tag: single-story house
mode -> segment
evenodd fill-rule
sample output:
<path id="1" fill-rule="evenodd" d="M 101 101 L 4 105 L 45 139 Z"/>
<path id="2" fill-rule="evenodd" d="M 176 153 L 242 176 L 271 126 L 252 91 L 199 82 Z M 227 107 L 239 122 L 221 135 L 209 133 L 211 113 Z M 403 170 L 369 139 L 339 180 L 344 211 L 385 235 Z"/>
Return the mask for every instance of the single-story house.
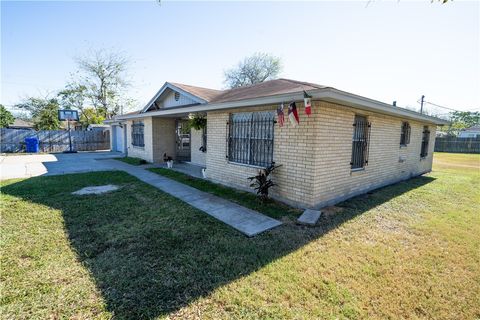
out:
<path id="1" fill-rule="evenodd" d="M 34 126 L 32 122 L 27 121 L 17 118 L 15 118 L 13 123 L 6 128 L 13 129 L 32 130 L 34 129 Z"/>
<path id="2" fill-rule="evenodd" d="M 102 132 L 110 130 L 111 126 L 110 125 L 102 124 L 89 124 L 86 129 L 86 131 L 100 131 Z"/>
<path id="3" fill-rule="evenodd" d="M 476 138 L 480 137 L 480 125 L 476 125 L 465 129 L 461 130 L 458 136 L 460 138 Z"/>
<path id="4" fill-rule="evenodd" d="M 208 180 L 241 189 L 250 190 L 248 178 L 272 163 L 281 166 L 271 175 L 276 185 L 271 190 L 272 196 L 281 201 L 302 208 L 320 208 L 373 189 L 423 174 L 431 171 L 436 125 L 447 125 L 446 121 L 326 86 L 286 79 L 277 79 L 254 85 L 226 90 L 217 90 L 170 82 L 165 83 L 143 109 L 134 113 L 117 116 L 108 122 L 114 127 L 113 142 L 117 135 L 125 138 L 124 149 L 129 156 L 142 158 L 150 162 L 164 162 L 164 154 L 178 161 L 184 161 L 203 166 Z M 206 128 L 200 130 L 190 129 L 187 125 L 189 117 L 206 117 Z M 299 115 L 296 119 L 294 108 Z"/>

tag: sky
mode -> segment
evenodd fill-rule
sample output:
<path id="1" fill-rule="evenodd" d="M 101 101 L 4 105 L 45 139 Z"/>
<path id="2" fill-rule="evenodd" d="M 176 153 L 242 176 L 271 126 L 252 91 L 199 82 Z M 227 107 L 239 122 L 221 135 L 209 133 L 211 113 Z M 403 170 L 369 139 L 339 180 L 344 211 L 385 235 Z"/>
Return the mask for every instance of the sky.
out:
<path id="1" fill-rule="evenodd" d="M 132 84 L 129 94 L 138 101 L 140 107 L 150 99 L 167 80 L 199 86 L 220 89 L 225 87 L 223 80 L 224 71 L 234 66 L 243 58 L 256 52 L 265 52 L 280 57 L 283 65 L 281 77 L 325 85 L 389 103 L 396 101 L 399 106 L 417 107 L 422 94 L 427 101 L 459 110 L 480 111 L 480 2 L 450 1 L 446 4 L 428 1 L 377 1 L 267 2 L 187 2 L 150 0 L 141 2 L 112 1 L 100 2 L 61 1 L 49 2 L 1 1 L 1 79 L 0 102 L 9 107 L 20 101 L 22 97 L 41 95 L 61 89 L 76 69 L 74 58 L 83 55 L 93 48 L 104 48 L 124 52 L 131 62 L 128 77 Z"/>

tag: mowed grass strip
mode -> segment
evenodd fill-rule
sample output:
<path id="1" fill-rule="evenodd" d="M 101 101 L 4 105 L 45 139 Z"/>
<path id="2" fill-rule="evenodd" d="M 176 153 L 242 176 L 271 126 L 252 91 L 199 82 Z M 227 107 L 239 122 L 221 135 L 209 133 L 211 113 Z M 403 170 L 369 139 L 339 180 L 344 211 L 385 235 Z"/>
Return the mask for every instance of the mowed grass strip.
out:
<path id="1" fill-rule="evenodd" d="M 202 191 L 207 192 L 226 199 L 251 209 L 262 213 L 271 217 L 279 219 L 288 217 L 292 219 L 297 217 L 301 214 L 303 210 L 294 208 L 275 200 L 270 199 L 265 202 L 260 201 L 256 194 L 224 186 L 204 179 L 196 178 L 180 172 L 164 168 L 151 168 L 147 170 L 169 178 L 198 189 Z"/>
<path id="2" fill-rule="evenodd" d="M 140 158 L 132 157 L 119 157 L 113 159 L 124 162 L 128 164 L 137 166 L 147 164 L 149 163 L 145 160 Z"/>
<path id="3" fill-rule="evenodd" d="M 467 166 L 447 165 L 435 166 L 431 174 L 381 189 L 370 194 L 354 198 L 326 211 L 318 226 L 313 228 L 297 226 L 292 219 L 286 219 L 283 226 L 253 238 L 248 238 L 201 212 L 121 172 L 95 173 L 36 178 L 3 182 L 1 232 L 1 313 L 3 318 L 102 318 L 135 319 L 176 318 L 231 319 L 338 318 L 399 318 L 472 319 L 480 317 L 480 218 L 479 169 L 474 168 L 480 158 L 470 155 L 458 155 Z M 122 189 L 107 194 L 76 197 L 69 194 L 87 185 L 118 184 Z M 449 162 L 442 155 L 436 155 L 441 162 Z"/>

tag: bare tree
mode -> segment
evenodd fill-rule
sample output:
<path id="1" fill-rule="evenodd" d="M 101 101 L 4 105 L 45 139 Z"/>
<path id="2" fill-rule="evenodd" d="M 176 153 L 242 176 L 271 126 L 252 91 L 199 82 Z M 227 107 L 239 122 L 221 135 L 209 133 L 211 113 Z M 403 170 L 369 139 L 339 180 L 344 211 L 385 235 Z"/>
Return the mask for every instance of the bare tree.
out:
<path id="1" fill-rule="evenodd" d="M 76 58 L 79 70 L 73 75 L 73 79 L 59 94 L 61 101 L 65 104 L 71 104 L 71 107 L 82 110 L 86 107 L 93 107 L 100 113 L 105 114 L 108 118 L 119 113 L 122 106 L 127 108 L 134 102 L 126 96 L 126 92 L 130 84 L 127 73 L 129 62 L 123 53 L 100 49 L 83 56 Z"/>
<path id="2" fill-rule="evenodd" d="M 226 71 L 224 75 L 225 79 L 224 82 L 228 87 L 233 88 L 245 86 L 260 83 L 269 80 L 277 78 L 282 68 L 280 58 L 264 53 L 256 53 L 251 56 L 244 58 L 236 67 Z"/>

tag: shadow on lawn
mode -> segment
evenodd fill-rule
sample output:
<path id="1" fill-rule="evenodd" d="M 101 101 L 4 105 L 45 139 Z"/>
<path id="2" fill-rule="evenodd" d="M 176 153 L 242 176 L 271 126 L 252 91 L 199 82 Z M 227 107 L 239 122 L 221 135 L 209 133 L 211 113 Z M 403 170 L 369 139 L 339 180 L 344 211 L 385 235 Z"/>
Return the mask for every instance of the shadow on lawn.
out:
<path id="1" fill-rule="evenodd" d="M 367 195 L 354 198 L 338 204 L 345 209 L 334 215 L 323 217 L 317 227 L 303 227 L 295 225 L 293 221 L 288 221 L 282 226 L 253 238 L 248 238 L 205 214 L 121 172 L 82 175 L 70 175 L 28 179 L 2 188 L 4 193 L 37 202 L 63 211 L 66 231 L 72 246 L 81 262 L 89 268 L 106 302 L 107 307 L 118 319 L 149 319 L 176 311 L 199 297 L 207 295 L 215 289 L 252 272 L 294 251 L 358 215 L 393 198 L 431 182 L 434 178 L 422 176 L 374 191 Z M 119 191 L 101 196 L 72 197 L 69 193 L 87 185 L 99 185 L 109 183 L 121 184 L 125 186 Z"/>

